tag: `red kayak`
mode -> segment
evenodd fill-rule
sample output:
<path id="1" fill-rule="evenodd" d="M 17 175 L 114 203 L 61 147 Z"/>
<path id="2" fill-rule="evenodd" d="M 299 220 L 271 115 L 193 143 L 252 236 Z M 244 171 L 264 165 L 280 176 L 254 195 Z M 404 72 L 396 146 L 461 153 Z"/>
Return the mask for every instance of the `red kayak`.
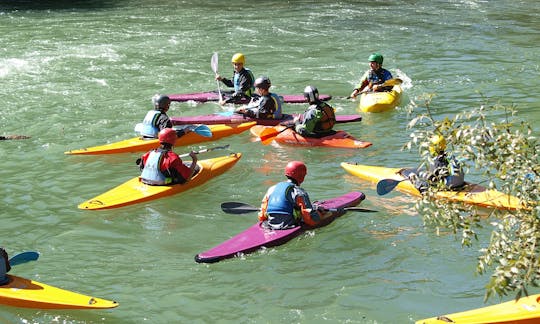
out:
<path id="1" fill-rule="evenodd" d="M 247 117 L 243 115 L 230 112 L 231 113 L 223 112 L 225 113 L 220 113 L 204 115 L 194 116 L 170 117 L 173 125 L 198 124 L 204 124 L 208 125 L 219 124 L 235 124 L 254 121 L 259 125 L 272 126 L 277 126 L 279 123 L 290 122 L 299 114 L 283 114 L 283 119 L 264 119 Z M 360 115 L 353 114 L 355 115 L 336 115 L 336 122 L 339 123 L 359 122 L 363 119 Z"/>
<path id="2" fill-rule="evenodd" d="M 172 94 L 166 95 L 173 101 L 184 102 L 189 101 L 193 101 L 201 103 L 211 101 L 219 101 L 219 95 L 217 91 L 212 91 L 208 92 L 189 93 L 183 94 Z M 305 98 L 303 94 L 298 95 L 282 95 L 283 101 L 285 103 L 307 103 Z M 320 94 L 318 99 L 325 101 L 329 100 L 332 98 L 330 95 Z M 246 104 L 250 101 L 245 99 L 245 102 L 240 102 L 240 104 Z"/>
<path id="3" fill-rule="evenodd" d="M 261 226 L 262 222 L 257 223 L 237 235 L 226 241 L 207 251 L 200 253 L 195 256 L 195 261 L 199 263 L 214 263 L 224 259 L 252 252 L 262 247 L 270 247 L 280 245 L 287 242 L 311 228 L 300 226 L 291 229 L 279 230 L 272 230 Z M 361 192 L 351 192 L 344 195 L 334 198 L 319 202 L 318 205 L 329 210 L 334 210 L 332 216 L 324 220 L 318 227 L 326 226 L 336 218 L 342 215 L 346 212 L 343 208 L 356 206 L 365 199 L 365 195 Z"/>

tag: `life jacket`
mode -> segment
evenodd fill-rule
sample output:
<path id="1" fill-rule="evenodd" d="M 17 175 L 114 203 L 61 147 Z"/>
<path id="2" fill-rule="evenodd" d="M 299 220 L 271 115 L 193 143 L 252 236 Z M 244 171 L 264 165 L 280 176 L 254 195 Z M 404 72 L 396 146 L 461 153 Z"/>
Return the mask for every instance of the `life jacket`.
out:
<path id="1" fill-rule="evenodd" d="M 250 69 L 246 68 L 242 68 L 244 69 L 237 73 L 234 73 L 233 81 L 233 85 L 236 93 L 242 93 L 250 98 L 255 90 L 254 85 L 254 81 L 255 79 Z M 251 84 L 249 89 L 245 91 L 242 91 L 240 81 L 240 76 L 246 73 L 250 75 L 251 80 Z"/>
<path id="2" fill-rule="evenodd" d="M 336 122 L 336 116 L 335 118 L 334 108 L 327 104 L 322 101 L 317 107 L 321 113 L 321 117 L 317 122 L 314 128 L 314 132 L 326 132 L 332 130 L 332 129 Z"/>
<path id="3" fill-rule="evenodd" d="M 446 186 L 451 189 L 458 188 L 464 185 L 465 183 L 464 179 L 465 175 L 462 168 L 461 163 L 453 156 L 448 156 L 446 154 L 437 156 L 434 160 L 430 160 L 430 166 L 429 168 L 431 173 L 435 173 L 438 168 L 446 168 L 449 174 L 443 178 Z"/>
<path id="4" fill-rule="evenodd" d="M 157 138 L 159 131 L 158 126 L 157 128 L 156 123 L 158 119 L 161 114 L 161 111 L 157 110 L 152 110 L 147 113 L 142 123 L 142 127 L 140 130 L 140 135 L 144 136 L 145 137 L 150 137 Z"/>
<path id="5" fill-rule="evenodd" d="M 282 97 L 278 96 L 277 94 L 271 93 L 270 94 L 275 103 L 275 110 L 273 114 L 273 118 L 276 119 L 281 119 L 283 118 L 282 111 L 282 101 L 283 101 Z"/>
<path id="6" fill-rule="evenodd" d="M 161 172 L 160 168 L 162 163 L 163 158 L 167 151 L 157 149 L 150 152 L 143 169 L 140 177 L 142 182 L 146 184 L 153 185 L 166 185 L 171 183 L 172 179 Z"/>
<path id="7" fill-rule="evenodd" d="M 2 248 L 0 248 L 0 285 L 3 285 L 8 283 L 9 281 L 9 277 L 7 276 L 7 272 L 9 272 L 11 267 L 10 266 L 7 252 Z"/>
<path id="8" fill-rule="evenodd" d="M 269 195 L 267 211 L 267 214 L 285 214 L 292 215 L 294 211 L 294 202 L 288 199 L 289 195 L 289 191 L 293 188 L 294 184 L 290 182 L 281 182 L 276 184 L 271 194 Z"/>

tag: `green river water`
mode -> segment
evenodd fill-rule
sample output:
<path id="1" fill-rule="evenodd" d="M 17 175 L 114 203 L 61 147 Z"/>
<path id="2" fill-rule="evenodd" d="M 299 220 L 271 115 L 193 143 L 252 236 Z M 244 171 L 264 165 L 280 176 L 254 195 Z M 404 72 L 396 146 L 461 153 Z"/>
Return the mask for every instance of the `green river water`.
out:
<path id="1" fill-rule="evenodd" d="M 423 0 L 411 1 L 163 1 L 87 1 L 0 1 L 0 99 L 0 135 L 24 134 L 32 139 L 1 141 L 1 242 L 11 255 L 28 249 L 41 252 L 40 260 L 12 268 L 11 273 L 55 286 L 120 302 L 118 309 L 98 311 L 35 310 L 0 306 L 0 323 L 412 323 L 419 319 L 483 306 L 484 287 L 490 276 L 475 276 L 476 257 L 481 244 L 465 250 L 453 235 L 436 236 L 413 209 L 414 199 L 396 192 L 379 198 L 373 185 L 346 174 L 338 164 L 343 161 L 397 167 L 417 164 L 417 153 L 400 150 L 408 138 L 406 105 L 420 96 L 436 92 L 432 107 L 437 119 L 483 104 L 482 95 L 515 107 L 536 128 L 540 119 L 540 32 L 540 10 L 536 1 Z M 361 150 L 265 146 L 253 141 L 249 132 L 208 144 L 175 148 L 178 153 L 230 143 L 230 151 L 244 154 L 234 169 L 198 188 L 173 197 L 107 211 L 81 211 L 77 205 L 137 175 L 136 154 L 101 156 L 66 156 L 64 151 L 97 145 L 134 137 L 133 128 L 151 107 L 151 97 L 157 93 L 184 93 L 217 89 L 209 61 L 213 52 L 219 52 L 219 72 L 231 76 L 230 56 L 242 51 L 255 76 L 268 75 L 277 94 L 300 94 L 308 83 L 333 96 L 331 103 L 342 114 L 355 114 L 357 102 L 345 99 L 367 67 L 367 56 L 377 50 L 385 56 L 385 67 L 405 81 L 402 106 L 389 113 L 365 115 L 361 123 L 338 125 L 358 138 L 372 142 L 374 146 Z M 313 199 L 325 199 L 357 189 L 368 196 L 362 207 L 380 210 L 376 213 L 349 213 L 327 227 L 312 231 L 282 246 L 214 264 L 196 264 L 194 255 L 218 244 L 253 224 L 257 214 L 232 215 L 221 212 L 220 202 L 237 200 L 257 205 L 268 186 L 283 179 L 282 170 L 288 160 L 304 160 L 309 168 L 304 186 Z M 216 104 L 173 103 L 169 115 L 199 115 L 223 110 Z M 284 105 L 285 112 L 302 112 L 304 105 Z M 490 236 L 489 220 L 479 236 L 484 243 Z M 215 151 L 203 157 L 219 156 L 224 151 Z"/>

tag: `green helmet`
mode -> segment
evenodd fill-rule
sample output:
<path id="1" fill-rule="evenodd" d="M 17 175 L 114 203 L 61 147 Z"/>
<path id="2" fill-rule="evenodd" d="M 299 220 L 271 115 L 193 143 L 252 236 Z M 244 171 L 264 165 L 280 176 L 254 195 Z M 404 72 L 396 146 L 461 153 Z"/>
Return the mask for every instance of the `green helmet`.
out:
<path id="1" fill-rule="evenodd" d="M 383 61 L 383 56 L 381 54 L 377 53 L 374 53 L 370 55 L 368 59 L 370 61 L 368 62 L 373 62 L 373 61 L 378 63 L 382 65 Z"/>

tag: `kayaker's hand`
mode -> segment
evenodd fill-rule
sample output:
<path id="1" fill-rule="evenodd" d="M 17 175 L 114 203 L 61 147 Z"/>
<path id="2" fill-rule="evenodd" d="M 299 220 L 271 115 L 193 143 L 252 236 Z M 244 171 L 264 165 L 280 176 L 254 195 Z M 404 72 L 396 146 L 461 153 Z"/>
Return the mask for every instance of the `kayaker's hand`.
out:
<path id="1" fill-rule="evenodd" d="M 222 77 L 220 75 L 216 75 L 215 78 L 215 80 L 220 81 L 222 80 Z"/>
<path id="2" fill-rule="evenodd" d="M 142 161 L 141 157 L 140 159 L 139 157 L 136 161 L 136 165 L 140 165 Z"/>
<path id="3" fill-rule="evenodd" d="M 198 159 L 197 155 L 198 153 L 199 152 L 191 151 L 189 154 L 189 155 L 192 159 L 193 161 L 197 161 Z"/>
<path id="4" fill-rule="evenodd" d="M 235 111 L 235 113 L 244 115 L 246 114 L 246 110 L 242 108 L 238 109 Z"/>

